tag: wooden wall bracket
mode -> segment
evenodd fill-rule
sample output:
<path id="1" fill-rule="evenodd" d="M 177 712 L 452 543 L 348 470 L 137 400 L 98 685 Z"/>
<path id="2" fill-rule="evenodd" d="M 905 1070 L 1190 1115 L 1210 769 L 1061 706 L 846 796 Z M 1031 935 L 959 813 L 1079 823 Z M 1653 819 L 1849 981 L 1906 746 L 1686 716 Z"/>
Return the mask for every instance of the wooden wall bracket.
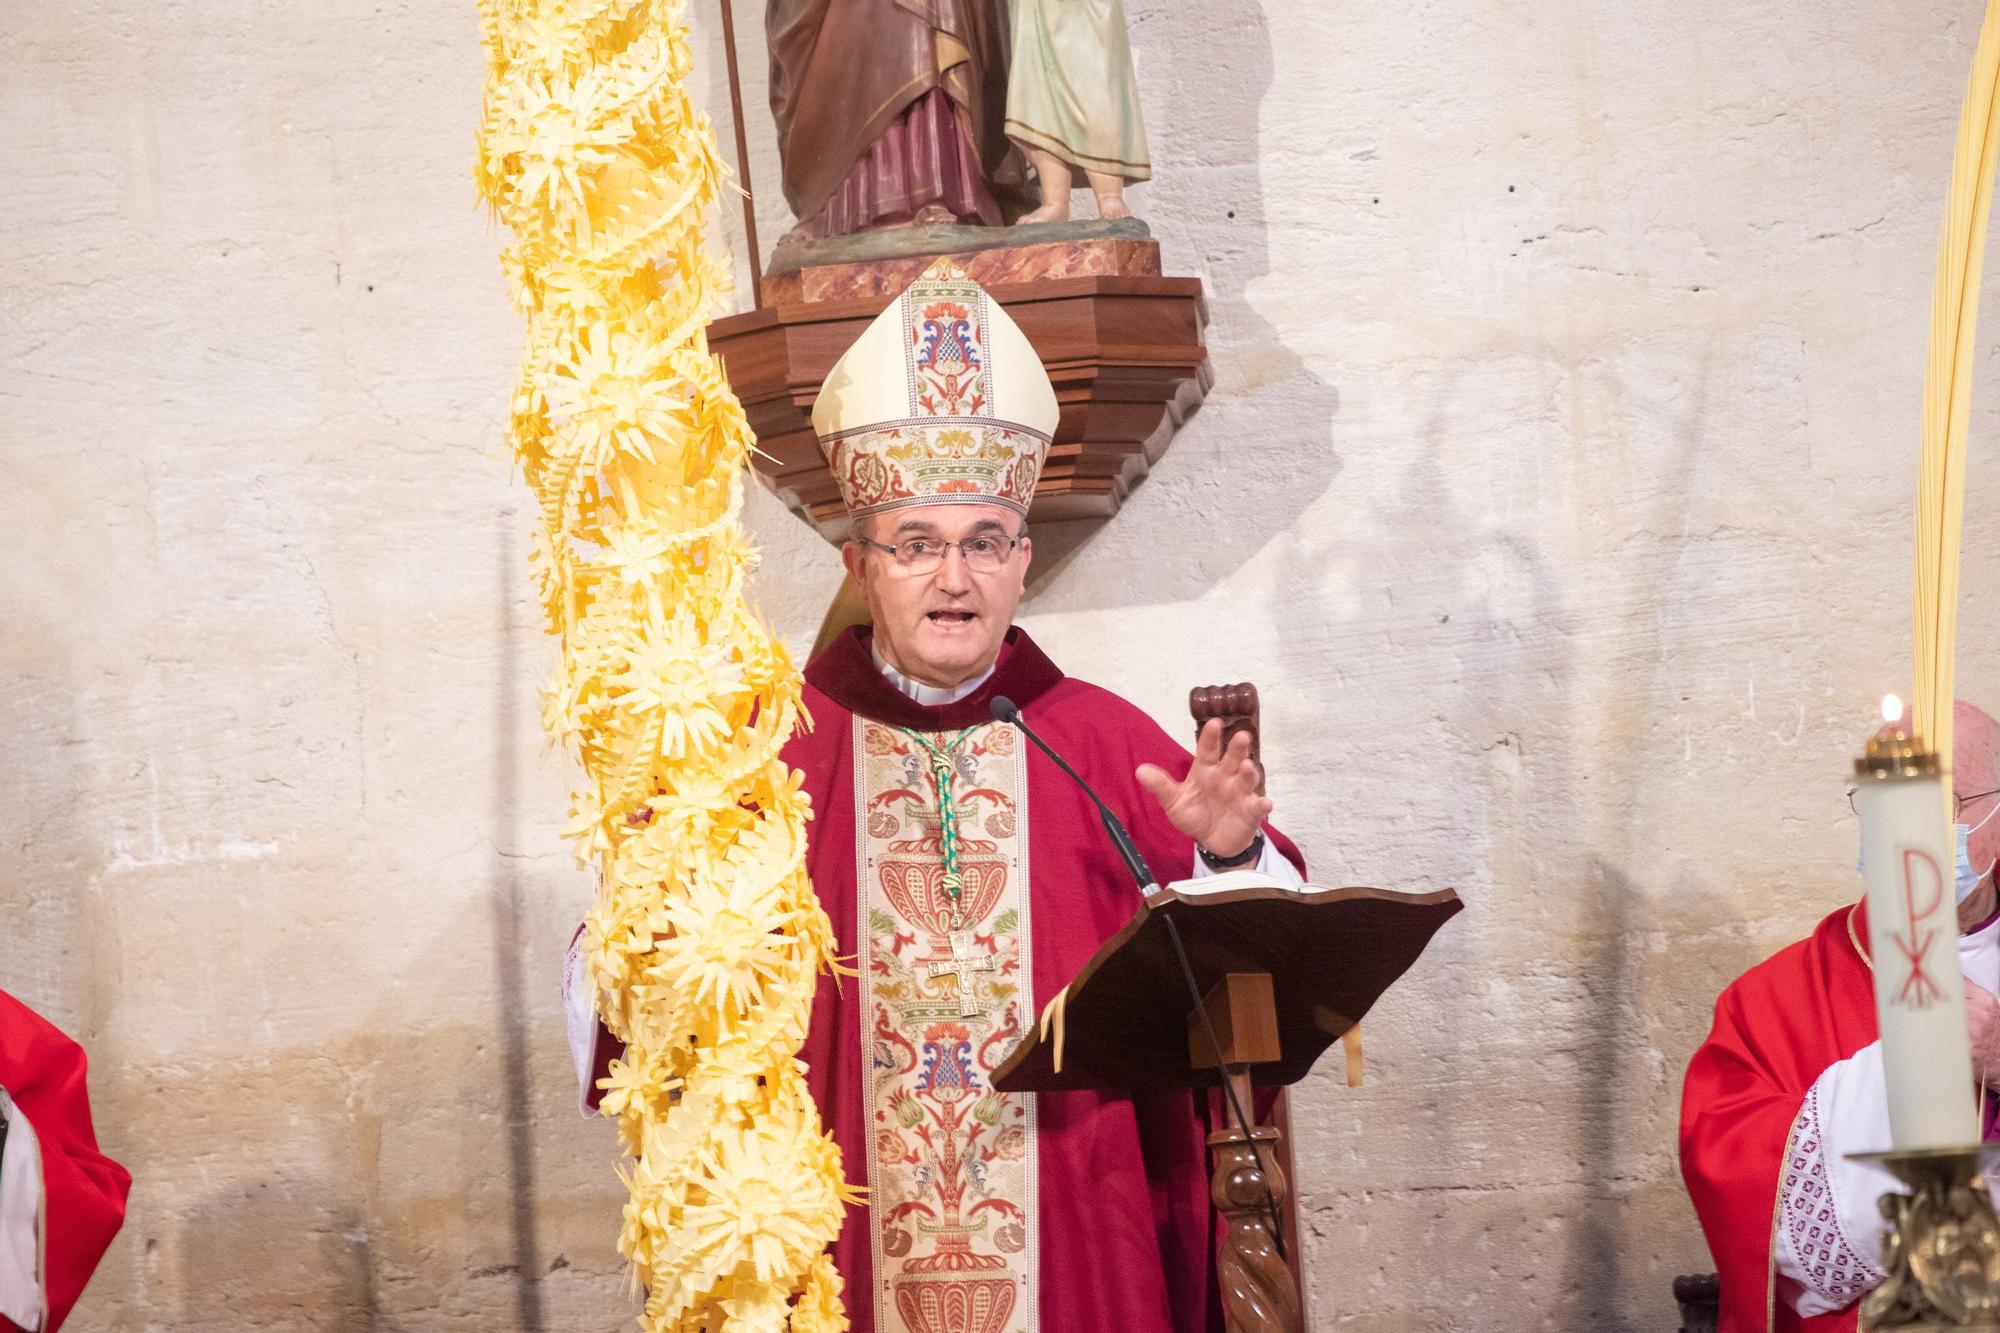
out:
<path id="1" fill-rule="evenodd" d="M 1070 259 L 1092 271 L 1067 276 L 1059 253 L 1076 247 L 1042 245 L 959 257 L 1026 334 L 1052 378 L 1061 414 L 1029 514 L 1031 524 L 1109 517 L 1161 456 L 1181 424 L 1200 404 L 1212 380 L 1203 338 L 1208 314 L 1199 278 L 1161 276 L 1156 241 L 1127 241 Z M 843 536 L 844 507 L 811 425 L 810 412 L 828 371 L 895 294 L 863 289 L 864 294 L 788 300 L 713 322 L 706 331 L 759 441 L 752 463 L 762 482 L 816 529 L 836 541 Z M 1022 259 L 1027 250 L 1052 253 L 1024 271 Z M 773 277 L 767 289 L 780 293 L 791 290 Z"/>

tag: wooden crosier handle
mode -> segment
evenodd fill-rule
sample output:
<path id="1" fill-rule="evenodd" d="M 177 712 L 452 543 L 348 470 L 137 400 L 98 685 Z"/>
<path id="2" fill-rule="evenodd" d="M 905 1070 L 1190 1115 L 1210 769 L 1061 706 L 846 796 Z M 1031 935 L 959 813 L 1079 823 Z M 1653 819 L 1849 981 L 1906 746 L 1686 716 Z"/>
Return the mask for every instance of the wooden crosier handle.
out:
<path id="1" fill-rule="evenodd" d="M 1294 1176 L 1286 1092 L 1280 1091 L 1271 1110 L 1271 1125 L 1254 1130 L 1270 1172 L 1269 1186 L 1277 1197 L 1288 1243 L 1281 1261 L 1270 1236 L 1264 1201 L 1264 1181 L 1255 1167 L 1255 1155 L 1233 1126 L 1220 1130 L 1209 1139 L 1212 1157 L 1211 1202 L 1225 1220 L 1227 1238 L 1218 1259 L 1228 1333 L 1288 1333 L 1307 1326 L 1297 1201 L 1288 1183 Z M 1259 795 L 1266 794 L 1261 756 L 1259 695 L 1253 683 L 1200 687 L 1190 691 L 1189 706 L 1197 735 L 1212 719 L 1221 719 L 1225 748 L 1240 731 L 1250 736 L 1250 756 L 1259 768 Z M 1246 1109 L 1251 1105 L 1251 1066 L 1239 1065 L 1229 1071 Z"/>
<path id="2" fill-rule="evenodd" d="M 1190 691 L 1189 706 L 1197 734 L 1213 719 L 1221 719 L 1224 730 L 1222 739 L 1225 749 L 1239 732 L 1247 732 L 1250 738 L 1250 757 L 1259 767 L 1259 795 L 1266 794 L 1261 761 L 1259 696 L 1254 684 L 1241 683 L 1232 685 L 1197 687 Z"/>

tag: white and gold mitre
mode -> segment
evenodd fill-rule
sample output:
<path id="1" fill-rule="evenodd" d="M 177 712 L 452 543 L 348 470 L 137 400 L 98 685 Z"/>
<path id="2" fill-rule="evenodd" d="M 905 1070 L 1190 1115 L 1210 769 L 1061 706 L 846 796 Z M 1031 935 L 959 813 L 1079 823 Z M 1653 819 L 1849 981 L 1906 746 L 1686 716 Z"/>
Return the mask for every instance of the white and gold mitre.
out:
<path id="1" fill-rule="evenodd" d="M 980 286 L 948 259 L 939 259 L 870 325 L 831 369 L 813 407 L 812 422 L 850 515 L 860 517 L 907 506 L 957 502 L 997 503 L 1026 514 L 1060 413 L 1043 364 L 1020 329 Z"/>

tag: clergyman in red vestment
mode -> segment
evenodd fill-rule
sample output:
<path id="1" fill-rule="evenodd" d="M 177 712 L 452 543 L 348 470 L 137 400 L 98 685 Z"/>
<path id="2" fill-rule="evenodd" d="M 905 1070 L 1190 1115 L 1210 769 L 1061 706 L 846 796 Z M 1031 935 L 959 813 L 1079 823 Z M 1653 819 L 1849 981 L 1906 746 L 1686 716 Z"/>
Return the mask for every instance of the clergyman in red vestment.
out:
<path id="1" fill-rule="evenodd" d="M 1890 1147 L 1888 1114 L 1863 903 L 1833 911 L 1810 936 L 1745 972 L 1718 999 L 1713 1029 L 1690 1063 L 1684 1086 L 1680 1134 L 1682 1171 L 1721 1278 L 1721 1333 L 1853 1330 L 1860 1298 L 1882 1280 L 1880 1194 L 1902 1188 L 1885 1172 L 1847 1160 L 1850 1154 Z M 1975 1068 L 1966 1073 L 1986 1088 L 2000 1085 L 2000 898 L 1996 898 L 1994 868 L 2000 842 L 2000 723 L 1961 701 L 1955 710 L 1954 781 L 1958 827 L 1959 960 L 1964 975 Z M 1993 1095 L 1983 1092 L 1982 1133 L 1997 1138 Z"/>
<path id="2" fill-rule="evenodd" d="M 1261 824 L 1268 811 L 1243 739 L 1224 750 L 1213 722 L 1191 756 L 1139 710 L 1108 691 L 1069 677 L 1012 621 L 1032 553 L 1024 517 L 1058 412 L 1049 379 L 1021 332 L 975 283 L 941 260 L 880 316 L 830 374 L 813 417 L 854 521 L 843 559 L 866 593 L 873 625 L 844 633 L 807 666 L 805 700 L 814 725 L 785 751 L 812 798 L 809 857 L 813 883 L 859 976 L 820 983 L 804 1053 L 815 1098 L 869 1206 L 852 1210 L 834 1247 L 854 1328 L 865 1333 L 1193 1333 L 1223 1326 L 1214 1275 L 1203 1109 L 1189 1092 L 1000 1094 L 989 1085 L 993 1071 L 1053 996 L 1137 908 L 1137 891 L 1085 795 L 1016 730 L 992 721 L 990 702 L 1004 695 L 1126 821 L 1148 865 L 1166 879 L 1239 866 L 1297 885 L 1304 866 L 1295 846 Z M 588 1099 L 609 1039 L 575 984 L 572 949 L 571 1030 Z"/>
<path id="3" fill-rule="evenodd" d="M 0 1278 L 0 1333 L 53 1333 L 61 1327 L 122 1222 L 131 1179 L 125 1169 L 98 1150 L 88 1102 L 84 1051 L 45 1019 L 5 992 L 0 991 Z"/>

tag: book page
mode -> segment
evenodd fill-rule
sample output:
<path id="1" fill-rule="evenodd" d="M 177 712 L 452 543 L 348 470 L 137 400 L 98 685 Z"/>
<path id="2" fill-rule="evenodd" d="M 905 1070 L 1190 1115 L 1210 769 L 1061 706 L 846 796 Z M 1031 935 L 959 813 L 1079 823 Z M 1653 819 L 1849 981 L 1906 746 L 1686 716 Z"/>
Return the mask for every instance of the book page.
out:
<path id="1" fill-rule="evenodd" d="M 1313 885 L 1295 886 L 1254 869 L 1241 869 L 1177 881 L 1165 887 L 1182 896 L 1189 898 L 1228 891 L 1257 888 L 1283 889 L 1290 892 L 1313 891 Z"/>

